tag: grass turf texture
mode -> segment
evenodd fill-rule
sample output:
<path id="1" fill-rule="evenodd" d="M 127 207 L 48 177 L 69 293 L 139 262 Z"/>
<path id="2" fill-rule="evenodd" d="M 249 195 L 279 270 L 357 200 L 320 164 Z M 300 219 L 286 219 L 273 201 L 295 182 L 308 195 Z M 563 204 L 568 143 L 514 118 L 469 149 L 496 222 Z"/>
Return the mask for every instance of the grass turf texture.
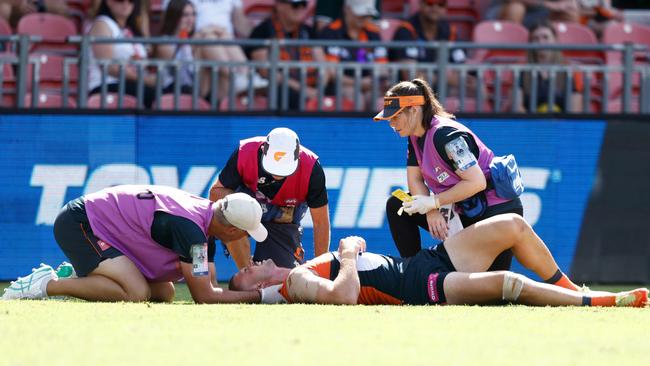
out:
<path id="1" fill-rule="evenodd" d="M 428 307 L 282 305 L 192 305 L 185 287 L 179 286 L 177 298 L 183 299 L 173 304 L 111 304 L 56 300 L 0 302 L 1 365 L 133 365 L 142 364 L 183 365 L 198 364 L 237 365 L 434 365 L 590 365 L 647 365 L 650 348 L 650 309 L 558 308 L 537 308 L 521 306 L 489 307 L 464 306 Z"/>

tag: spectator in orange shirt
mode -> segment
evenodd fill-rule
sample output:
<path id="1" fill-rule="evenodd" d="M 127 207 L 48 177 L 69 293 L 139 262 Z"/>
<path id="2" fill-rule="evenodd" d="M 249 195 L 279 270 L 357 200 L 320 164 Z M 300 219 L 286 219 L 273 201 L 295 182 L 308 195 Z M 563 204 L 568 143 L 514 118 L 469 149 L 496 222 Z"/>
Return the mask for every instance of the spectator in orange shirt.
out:
<path id="1" fill-rule="evenodd" d="M 425 42 L 440 41 L 456 41 L 456 35 L 455 28 L 443 17 L 446 13 L 447 0 L 420 0 L 420 10 L 410 18 L 402 23 L 397 29 L 393 37 L 393 41 L 404 41 L 408 42 L 419 41 Z M 392 49 L 389 53 L 391 61 L 406 63 L 437 63 L 438 54 L 436 48 L 414 47 Z M 448 95 L 459 95 L 459 88 L 460 82 L 459 73 L 454 71 L 447 73 Z M 451 48 L 448 61 L 451 64 L 463 64 L 467 59 L 465 51 L 459 48 Z M 476 76 L 469 75 L 466 80 L 465 86 L 467 90 L 467 95 L 472 96 L 476 94 L 477 86 Z M 427 73 L 420 69 L 415 76 L 410 75 L 409 71 L 405 70 L 400 75 L 404 81 L 415 77 L 427 80 Z M 430 80 L 430 84 L 434 85 L 437 78 L 435 72 L 432 80 Z"/>
<path id="2" fill-rule="evenodd" d="M 315 38 L 314 29 L 303 23 L 308 3 L 307 0 L 276 0 L 272 16 L 268 18 L 253 29 L 250 39 L 283 39 L 306 40 Z M 285 81 L 288 89 L 288 109 L 298 109 L 301 93 L 305 93 L 308 99 L 317 98 L 316 81 L 319 76 L 317 68 L 307 68 L 306 88 L 302 90 L 300 82 L 300 69 L 294 68 L 289 70 L 289 76 L 287 80 L 283 80 L 282 74 L 278 71 L 277 78 L 279 86 L 278 94 L 280 98 L 280 106 L 284 105 L 282 88 Z M 325 57 L 322 47 L 295 46 L 291 47 L 280 47 L 280 61 L 310 61 L 325 62 Z M 264 46 L 252 46 L 247 49 L 251 60 L 264 62 L 269 60 L 269 48 Z M 259 70 L 263 77 L 268 78 L 268 70 Z"/>
<path id="3" fill-rule="evenodd" d="M 371 22 L 372 18 L 379 15 L 373 0 L 345 0 L 343 10 L 343 17 L 332 22 L 325 27 L 320 34 L 319 38 L 325 40 L 354 41 L 364 42 L 381 40 L 378 27 Z M 352 62 L 364 64 L 381 63 L 387 63 L 387 51 L 385 47 L 367 47 L 327 46 L 325 50 L 326 60 L 333 63 L 346 62 Z M 355 90 L 355 71 L 351 67 L 343 70 L 342 90 L 337 91 L 335 77 L 331 79 L 326 90 L 326 95 L 335 95 L 340 92 L 344 97 L 352 100 L 356 99 Z M 366 106 L 370 106 L 370 96 L 369 92 L 373 86 L 372 82 L 373 76 L 371 69 L 362 69 L 361 74 L 360 90 L 363 95 Z M 334 76 L 334 69 L 328 71 Z"/>
<path id="4" fill-rule="evenodd" d="M 579 0 L 580 21 L 581 23 L 588 26 L 599 36 L 600 36 L 607 25 L 612 21 L 623 21 L 624 19 L 622 12 L 612 6 L 611 0 Z"/>

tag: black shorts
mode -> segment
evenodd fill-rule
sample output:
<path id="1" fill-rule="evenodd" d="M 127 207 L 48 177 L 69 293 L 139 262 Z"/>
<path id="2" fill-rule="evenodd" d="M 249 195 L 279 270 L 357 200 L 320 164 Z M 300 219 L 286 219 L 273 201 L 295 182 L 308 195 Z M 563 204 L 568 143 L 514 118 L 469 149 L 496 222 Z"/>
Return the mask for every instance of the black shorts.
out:
<path id="1" fill-rule="evenodd" d="M 408 260 L 407 268 L 405 270 L 403 290 L 403 299 L 406 304 L 418 305 L 433 304 L 446 304 L 446 298 L 443 285 L 445 277 L 451 272 L 457 271 L 451 262 L 442 242 L 436 247 L 422 250 Z"/>
<path id="2" fill-rule="evenodd" d="M 297 224 L 285 224 L 266 222 L 262 224 L 267 228 L 268 236 L 265 241 L 256 243 L 253 261 L 260 261 L 271 258 L 278 267 L 293 268 L 304 263 L 304 251 L 301 244 L 302 232 L 302 227 Z"/>
<path id="3" fill-rule="evenodd" d="M 58 244 L 74 268 L 78 276 L 82 277 L 86 276 L 98 267 L 99 263 L 106 259 L 118 257 L 123 255 L 120 251 L 108 245 L 94 235 L 89 223 L 85 208 L 85 203 L 82 197 L 71 201 L 65 205 L 57 217 L 54 224 L 54 236 Z"/>

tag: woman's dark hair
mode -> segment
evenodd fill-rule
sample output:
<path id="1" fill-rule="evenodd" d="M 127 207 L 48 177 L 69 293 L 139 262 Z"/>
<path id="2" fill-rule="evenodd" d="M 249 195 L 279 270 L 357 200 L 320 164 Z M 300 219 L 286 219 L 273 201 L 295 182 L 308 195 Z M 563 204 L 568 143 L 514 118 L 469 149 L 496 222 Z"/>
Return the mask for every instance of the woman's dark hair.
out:
<path id="1" fill-rule="evenodd" d="M 180 21 L 183 16 L 184 9 L 187 5 L 191 5 L 194 9 L 194 5 L 188 0 L 171 0 L 168 5 L 163 17 L 163 20 L 160 32 L 160 35 L 167 35 L 171 36 L 176 35 Z M 194 28 L 189 32 L 189 36 L 192 36 L 194 32 Z"/>
<path id="2" fill-rule="evenodd" d="M 533 34 L 537 29 L 544 28 L 549 29 L 557 41 L 558 36 L 556 29 L 552 23 L 546 20 L 542 20 L 529 27 L 529 42 L 531 42 Z M 522 73 L 522 88 L 525 94 L 532 94 L 533 74 L 531 71 L 526 71 Z M 567 72 L 557 72 L 555 80 L 555 88 L 559 91 L 564 91 L 568 81 Z M 554 50 L 551 62 L 554 64 L 561 65 L 566 63 L 560 50 Z M 536 50 L 528 50 L 528 64 L 537 64 L 539 61 Z"/>
<path id="3" fill-rule="evenodd" d="M 557 31 L 553 24 L 547 20 L 542 20 L 537 22 L 528 28 L 529 32 L 529 43 L 532 42 L 533 33 L 538 29 L 543 28 L 549 29 L 553 35 L 556 40 L 558 39 Z M 528 50 L 528 63 L 538 63 L 537 54 L 535 50 Z M 553 61 L 555 63 L 560 64 L 564 62 L 562 54 L 559 50 L 554 50 Z"/>
<path id="4" fill-rule="evenodd" d="M 390 88 L 386 93 L 386 97 L 395 96 L 403 96 L 424 95 L 425 102 L 422 108 L 422 125 L 426 131 L 431 127 L 431 122 L 435 115 L 447 118 L 454 118 L 454 115 L 447 112 L 439 101 L 435 97 L 431 87 L 426 81 L 418 78 L 408 81 L 403 81 Z"/>
<path id="5" fill-rule="evenodd" d="M 143 34 L 141 29 L 137 21 L 137 19 L 140 13 L 140 0 L 132 0 L 134 5 L 133 10 L 129 16 L 126 21 L 126 27 L 131 30 L 131 31 L 135 37 L 141 37 Z M 107 0 L 102 0 L 98 9 L 96 16 L 103 15 L 107 16 L 114 20 L 116 20 L 107 4 Z"/>

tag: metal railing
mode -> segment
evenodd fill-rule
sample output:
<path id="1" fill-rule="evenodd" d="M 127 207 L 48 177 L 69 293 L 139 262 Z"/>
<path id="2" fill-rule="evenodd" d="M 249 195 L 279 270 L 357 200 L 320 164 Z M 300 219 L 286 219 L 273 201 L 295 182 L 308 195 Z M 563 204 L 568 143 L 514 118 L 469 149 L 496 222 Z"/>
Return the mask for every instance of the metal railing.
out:
<path id="1" fill-rule="evenodd" d="M 127 67 L 135 67 L 138 76 L 135 109 L 144 109 L 144 75 L 149 72 L 155 76 L 153 109 L 160 109 L 163 92 L 163 75 L 171 69 L 173 79 L 178 80 L 181 68 L 189 65 L 195 70 L 191 85 L 191 109 L 216 111 L 259 110 L 270 112 L 309 111 L 374 111 L 387 88 L 406 77 L 423 76 L 431 82 L 438 98 L 445 104 L 456 101 L 458 109 L 453 111 L 499 112 L 516 113 L 524 110 L 537 111 L 537 74 L 548 73 L 549 83 L 546 100 L 555 101 L 556 79 L 565 78 L 563 96 L 566 113 L 621 112 L 650 113 L 650 62 L 636 62 L 635 56 L 646 55 L 650 61 L 649 47 L 629 44 L 595 45 L 483 44 L 464 42 L 350 42 L 318 40 L 216 40 L 180 39 L 166 37 L 129 39 L 100 38 L 87 36 L 71 37 L 68 42 L 79 45 L 78 55 L 63 56 L 62 71 L 56 79 L 59 87 L 43 85 L 49 79 L 42 71 L 47 60 L 30 52 L 33 45 L 42 40 L 36 36 L 15 35 L 0 37 L 0 42 L 12 44 L 9 51 L 0 56 L 0 64 L 13 70 L 14 80 L 7 80 L 7 72 L 3 73 L 0 85 L 0 98 L 14 96 L 15 104 L 3 106 L 23 108 L 28 104 L 36 106 L 42 93 L 56 94 L 62 98 L 62 108 L 86 107 L 88 98 L 88 71 L 91 65 L 97 65 L 101 71 L 100 91 L 102 104 L 109 93 L 107 79 L 109 66 L 117 65 L 117 105 L 121 108 L 124 100 Z M 92 44 L 140 43 L 149 47 L 161 44 L 204 46 L 216 45 L 269 47 L 269 60 L 265 62 L 225 62 L 206 60 L 187 61 L 160 59 L 128 60 L 96 60 L 91 57 Z M 437 61 L 430 63 L 378 63 L 285 61 L 280 59 L 281 50 L 288 47 L 348 47 L 397 49 L 414 48 L 437 50 Z M 547 49 L 562 51 L 595 51 L 603 55 L 619 54 L 621 62 L 617 64 L 574 64 L 552 65 L 528 64 L 503 60 L 492 62 L 458 64 L 449 62 L 449 53 L 455 49 L 463 49 L 471 54 L 481 50 L 501 52 Z M 280 76 L 284 81 L 292 75 L 300 85 L 297 107 L 290 107 L 288 84 L 278 82 Z M 580 92 L 583 103 L 581 110 L 572 110 L 571 98 L 575 93 L 572 86 L 576 77 L 580 77 L 584 85 Z M 520 81 L 525 74 L 533 75 L 528 105 L 522 107 Z M 200 100 L 201 69 L 208 69 L 210 93 L 208 99 Z M 245 90 L 237 91 L 233 86 L 239 70 L 246 70 L 249 82 Z M 252 82 L 253 74 L 259 72 L 268 75 L 268 87 L 256 89 Z M 178 101 L 184 90 L 179 83 L 174 83 L 172 109 L 182 109 Z M 450 96 L 449 75 L 454 75 L 460 81 L 455 96 Z M 348 75 L 353 81 L 344 94 L 343 75 Z M 305 91 L 310 87 L 319 95 L 315 100 L 310 99 Z M 362 88 L 363 74 L 370 77 L 370 88 Z M 228 82 L 227 92 L 219 94 L 221 82 Z M 228 70 L 226 81 L 218 70 Z M 471 78 L 476 83 L 474 88 L 467 86 Z M 263 100 L 264 105 L 255 105 L 256 98 Z M 31 92 L 31 100 L 26 103 L 25 96 Z M 69 97 L 74 97 L 74 105 L 68 103 Z M 609 88 L 621 86 L 615 91 Z M 249 101 L 244 107 L 242 101 Z"/>

